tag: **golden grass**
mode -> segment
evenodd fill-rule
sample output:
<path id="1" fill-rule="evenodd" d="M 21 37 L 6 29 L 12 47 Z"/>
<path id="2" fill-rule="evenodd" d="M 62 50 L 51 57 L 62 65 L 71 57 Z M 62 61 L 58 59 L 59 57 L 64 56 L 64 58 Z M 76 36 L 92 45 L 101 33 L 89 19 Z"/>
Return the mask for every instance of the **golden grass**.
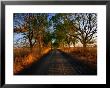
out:
<path id="1" fill-rule="evenodd" d="M 14 69 L 13 67 L 14 73 L 14 74 L 18 73 L 20 71 L 29 66 L 34 62 L 40 59 L 42 56 L 43 55 L 49 52 L 50 50 L 50 48 L 43 48 L 42 53 L 42 54 L 41 56 L 38 52 L 38 48 L 37 50 L 36 48 L 32 50 L 32 51 L 31 53 L 29 48 L 17 48 L 15 49 L 14 50 L 14 65 L 13 63 L 14 67 L 13 65 Z"/>
<path id="2" fill-rule="evenodd" d="M 74 56 L 78 58 L 77 59 L 81 60 L 85 62 L 94 66 L 98 65 L 97 64 L 97 48 L 95 47 L 88 47 L 84 49 L 83 47 L 76 47 L 74 48 L 75 47 L 68 49 L 70 48 L 67 48 L 63 49 L 63 51 L 69 54 L 74 57 Z"/>

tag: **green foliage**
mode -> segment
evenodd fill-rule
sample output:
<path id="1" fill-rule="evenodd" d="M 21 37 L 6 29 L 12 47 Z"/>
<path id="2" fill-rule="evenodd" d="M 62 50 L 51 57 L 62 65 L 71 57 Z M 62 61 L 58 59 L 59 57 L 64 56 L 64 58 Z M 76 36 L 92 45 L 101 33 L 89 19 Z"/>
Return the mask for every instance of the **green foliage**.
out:
<path id="1" fill-rule="evenodd" d="M 87 44 L 91 44 L 95 42 L 94 35 L 96 34 L 97 30 L 97 15 L 93 13 L 56 13 L 49 18 L 49 15 L 51 14 L 45 13 L 28 13 L 26 14 L 22 14 L 22 17 L 24 20 L 21 25 L 16 26 L 14 30 L 15 33 L 22 33 L 23 35 L 23 39 L 28 41 L 29 42 L 28 45 L 31 49 L 32 48 L 36 45 L 39 45 L 40 49 L 43 45 L 45 46 L 49 46 L 50 44 L 51 48 L 53 46 L 58 47 L 62 46 L 65 47 L 62 45 L 68 44 L 70 47 L 70 43 L 74 43 L 72 44 L 74 45 L 80 41 L 83 45 L 85 48 Z M 14 14 L 14 18 L 16 18 L 16 14 Z M 18 24 L 20 24 L 20 21 L 18 21 Z"/>

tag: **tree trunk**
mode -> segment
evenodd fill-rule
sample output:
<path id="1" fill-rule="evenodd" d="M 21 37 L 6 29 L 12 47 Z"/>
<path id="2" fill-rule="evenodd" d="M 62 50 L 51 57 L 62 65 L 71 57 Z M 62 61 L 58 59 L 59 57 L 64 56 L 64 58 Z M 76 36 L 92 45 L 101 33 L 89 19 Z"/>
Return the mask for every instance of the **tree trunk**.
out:
<path id="1" fill-rule="evenodd" d="M 32 51 L 33 45 L 31 39 L 29 39 L 30 49 L 31 53 Z"/>
<path id="2" fill-rule="evenodd" d="M 65 52 L 64 42 L 63 44 L 63 48 L 64 52 Z"/>
<path id="3" fill-rule="evenodd" d="M 52 49 L 52 40 L 51 42 L 51 51 Z"/>
<path id="4" fill-rule="evenodd" d="M 73 44 L 74 48 L 76 47 L 75 44 L 76 43 Z"/>
<path id="5" fill-rule="evenodd" d="M 85 43 L 83 43 L 83 54 L 85 54 L 86 50 L 86 48 L 87 44 Z"/>
<path id="6" fill-rule="evenodd" d="M 41 49 L 40 40 L 38 43 L 38 53 L 40 57 L 41 55 Z"/>
<path id="7" fill-rule="evenodd" d="M 83 48 L 86 48 L 87 44 L 85 43 L 83 43 Z"/>
<path id="8" fill-rule="evenodd" d="M 70 44 L 69 42 L 69 47 L 68 52 L 70 52 Z"/>

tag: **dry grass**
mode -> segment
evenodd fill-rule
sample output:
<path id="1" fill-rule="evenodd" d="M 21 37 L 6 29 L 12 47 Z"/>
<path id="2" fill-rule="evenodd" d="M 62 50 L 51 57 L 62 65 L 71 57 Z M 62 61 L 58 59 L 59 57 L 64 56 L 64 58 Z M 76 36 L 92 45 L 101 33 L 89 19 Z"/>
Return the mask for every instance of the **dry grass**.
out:
<path id="1" fill-rule="evenodd" d="M 41 56 L 38 52 L 38 48 L 37 50 L 36 48 L 32 50 L 32 51 L 31 53 L 29 48 L 17 48 L 15 49 L 14 50 L 14 65 L 13 63 L 14 66 L 13 71 L 14 69 L 14 74 L 18 73 L 20 71 L 29 66 L 34 62 L 40 59 L 42 56 L 43 55 L 49 52 L 50 50 L 50 48 L 43 48 L 42 53 L 42 54 Z"/>
<path id="2" fill-rule="evenodd" d="M 63 49 L 63 51 L 69 54 L 74 57 L 74 56 L 78 58 L 78 59 L 83 61 L 95 67 L 96 67 L 97 63 L 97 48 L 95 47 L 88 47 L 84 49 L 85 48 L 80 47 L 76 47 L 74 48 L 69 48 L 71 49 L 67 48 Z"/>
<path id="3" fill-rule="evenodd" d="M 15 61 L 16 57 L 20 57 L 18 58 L 22 57 L 21 58 L 26 56 L 30 53 L 30 49 L 28 48 L 14 48 L 14 59 Z"/>

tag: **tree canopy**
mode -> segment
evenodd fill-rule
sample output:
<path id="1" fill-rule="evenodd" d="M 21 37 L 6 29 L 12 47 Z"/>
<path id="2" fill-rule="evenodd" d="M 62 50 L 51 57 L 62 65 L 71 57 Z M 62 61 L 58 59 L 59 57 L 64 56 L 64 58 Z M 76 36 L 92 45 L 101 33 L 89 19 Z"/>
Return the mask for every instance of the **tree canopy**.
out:
<path id="1" fill-rule="evenodd" d="M 31 49 L 36 46 L 40 47 L 39 48 L 39 49 L 43 47 L 44 46 L 48 47 L 47 46 L 52 48 L 52 46 L 55 47 L 65 47 L 66 43 L 70 48 L 72 42 L 72 44 L 75 46 L 79 42 L 84 46 L 82 47 L 87 47 L 87 44 L 92 44 L 96 42 L 97 24 L 97 14 L 95 13 L 14 13 L 13 18 L 14 23 L 13 24 L 14 31 L 15 37 L 17 34 L 21 34 L 21 37 L 15 39 L 14 42 L 21 44 L 22 41 L 23 43 L 26 47 L 30 47 L 30 49 Z M 20 41 L 18 40 L 23 39 Z M 15 44 L 14 44 L 14 45 L 18 46 Z"/>

